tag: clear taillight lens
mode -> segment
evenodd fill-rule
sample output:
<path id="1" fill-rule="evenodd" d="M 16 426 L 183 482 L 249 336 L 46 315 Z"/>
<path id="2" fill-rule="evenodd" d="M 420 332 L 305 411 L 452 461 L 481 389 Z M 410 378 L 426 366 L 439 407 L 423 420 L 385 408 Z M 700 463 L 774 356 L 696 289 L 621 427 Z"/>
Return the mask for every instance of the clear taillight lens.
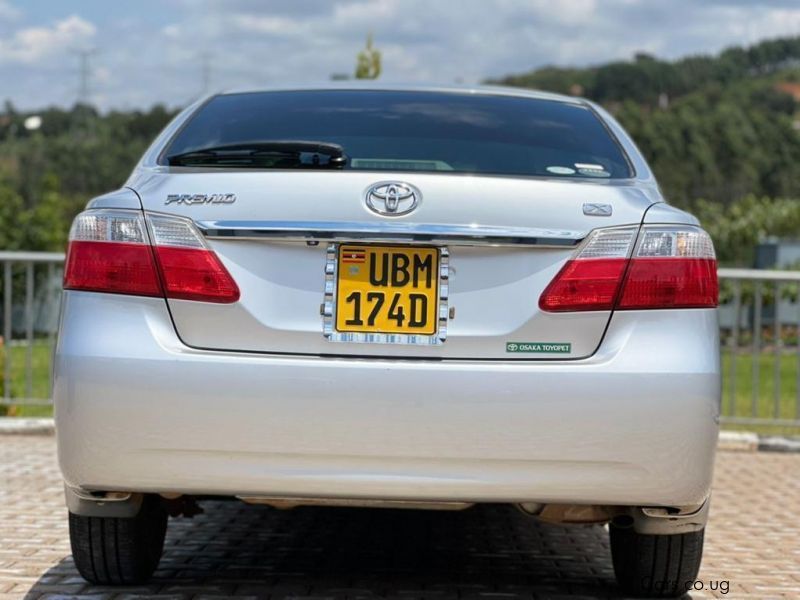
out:
<path id="1" fill-rule="evenodd" d="M 637 228 L 621 228 L 594 231 L 575 258 L 568 261 L 540 297 L 539 305 L 542 310 L 552 312 L 678 308 L 708 308 L 717 306 L 718 290 L 715 255 L 710 237 L 700 228 L 689 226 L 644 226 L 637 241 Z"/>
<path id="2" fill-rule="evenodd" d="M 64 279 L 64 289 L 153 296 L 221 303 L 236 302 L 239 298 L 238 287 L 227 270 L 196 229 L 190 220 L 178 217 L 160 216 L 144 216 L 138 211 L 93 210 L 84 212 L 77 216 L 71 227 Z M 147 223 L 151 228 L 148 236 Z"/>

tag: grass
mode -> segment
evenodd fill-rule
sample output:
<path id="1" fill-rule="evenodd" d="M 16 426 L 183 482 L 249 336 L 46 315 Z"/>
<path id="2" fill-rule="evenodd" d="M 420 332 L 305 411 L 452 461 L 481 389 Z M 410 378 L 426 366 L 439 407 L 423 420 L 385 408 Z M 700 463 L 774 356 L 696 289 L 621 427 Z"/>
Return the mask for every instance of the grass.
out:
<path id="1" fill-rule="evenodd" d="M 11 398 L 18 398 L 48 399 L 50 395 L 50 367 L 52 351 L 52 345 L 46 341 L 36 341 L 31 347 L 31 389 L 28 395 L 26 388 L 26 365 L 28 348 L 24 346 L 5 346 L 0 349 L 0 382 L 3 376 L 6 358 L 10 353 L 11 365 Z M 18 416 L 52 416 L 52 407 L 48 405 L 4 406 L 0 397 L 0 414 L 6 413 Z"/>
<path id="2" fill-rule="evenodd" d="M 763 351 L 754 359 L 752 354 L 741 351 L 734 356 L 728 349 L 723 352 L 722 361 L 723 373 L 722 380 L 723 386 L 722 409 L 723 415 L 764 418 L 799 419 L 800 415 L 798 408 L 798 379 L 800 371 L 800 359 L 795 348 L 783 351 L 779 358 L 769 351 Z M 737 425 L 725 425 L 727 429 L 752 430 L 762 433 L 793 435 L 800 435 L 800 427 Z M 777 416 L 775 410 L 775 375 L 776 363 L 779 370 L 778 384 L 779 388 Z M 754 361 L 760 367 L 757 383 L 753 371 Z M 734 363 L 735 365 L 735 393 L 731 395 L 731 391 Z M 758 390 L 755 405 L 753 401 L 754 388 Z"/>
<path id="3" fill-rule="evenodd" d="M 745 351 L 737 353 L 735 359 L 729 350 L 725 350 L 722 357 L 723 375 L 723 414 L 750 417 L 753 409 L 753 389 L 755 385 L 753 374 L 753 356 Z M 780 398 L 778 416 L 783 419 L 798 419 L 798 380 L 800 372 L 800 357 L 794 348 L 783 352 L 780 358 L 779 371 Z M 774 400 L 776 356 L 767 349 L 756 358 L 760 367 L 757 400 L 754 414 L 760 418 L 772 418 L 775 414 Z M 48 398 L 50 394 L 50 366 L 52 347 L 47 341 L 38 341 L 31 347 L 32 379 L 31 398 Z M 27 348 L 23 346 L 12 346 L 10 350 L 11 358 L 11 393 L 14 398 L 26 397 L 25 371 Z M 800 436 L 800 427 L 780 427 L 776 426 L 727 424 L 726 429 L 756 431 L 760 433 Z M 19 416 L 48 416 L 52 414 L 52 407 L 36 405 L 5 407 L 0 402 L 0 415 L 5 412 Z M 735 361 L 736 371 L 735 394 L 731 398 L 732 370 Z M 0 348 L 0 378 L 3 372 L 2 365 L 8 348 Z"/>

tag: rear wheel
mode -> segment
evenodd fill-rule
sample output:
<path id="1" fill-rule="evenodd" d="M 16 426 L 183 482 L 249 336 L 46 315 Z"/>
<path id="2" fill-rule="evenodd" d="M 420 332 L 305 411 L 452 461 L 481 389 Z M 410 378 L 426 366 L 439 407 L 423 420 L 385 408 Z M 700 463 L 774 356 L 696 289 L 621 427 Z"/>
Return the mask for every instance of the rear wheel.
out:
<path id="1" fill-rule="evenodd" d="M 702 558 L 704 530 L 672 535 L 657 535 L 636 533 L 632 527 L 619 527 L 613 524 L 609 526 L 610 536 L 610 543 L 614 569 L 618 583 L 625 592 L 638 597 L 678 597 L 689 591 L 697 576 Z"/>
<path id="2" fill-rule="evenodd" d="M 135 517 L 127 518 L 82 516 L 69 512 L 70 539 L 74 562 L 81 576 L 91 583 L 105 585 L 142 583 L 150 577 L 160 562 L 166 532 L 168 516 L 158 497 L 145 497 L 139 512 Z"/>

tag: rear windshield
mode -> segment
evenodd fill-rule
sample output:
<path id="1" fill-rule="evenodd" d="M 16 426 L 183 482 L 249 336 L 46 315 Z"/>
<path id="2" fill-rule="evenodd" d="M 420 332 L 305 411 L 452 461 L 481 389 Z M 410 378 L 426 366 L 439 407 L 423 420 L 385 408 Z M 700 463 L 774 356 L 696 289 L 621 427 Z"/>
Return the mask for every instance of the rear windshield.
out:
<path id="1" fill-rule="evenodd" d="M 301 140 L 331 142 L 342 146 L 348 158 L 346 170 L 425 171 L 575 178 L 627 178 L 632 176 L 631 168 L 619 144 L 593 111 L 585 106 L 549 100 L 499 95 L 403 91 L 332 91 L 292 91 L 245 93 L 216 96 L 196 112 L 173 139 L 162 155 L 162 164 L 166 164 L 166 157 L 211 147 L 277 140 Z"/>

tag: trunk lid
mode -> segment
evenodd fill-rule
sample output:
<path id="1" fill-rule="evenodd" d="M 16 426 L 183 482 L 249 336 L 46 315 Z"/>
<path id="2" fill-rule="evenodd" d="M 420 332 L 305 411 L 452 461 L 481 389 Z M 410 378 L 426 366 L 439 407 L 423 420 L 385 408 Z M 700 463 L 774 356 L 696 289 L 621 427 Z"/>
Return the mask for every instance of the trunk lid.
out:
<path id="1" fill-rule="evenodd" d="M 208 240 L 241 289 L 240 301 L 230 305 L 169 299 L 169 306 L 178 335 L 192 347 L 234 351 L 372 357 L 380 356 L 456 359 L 530 359 L 579 358 L 593 354 L 601 340 L 612 311 L 564 314 L 546 313 L 538 308 L 538 297 L 575 250 L 575 244 L 595 228 L 640 224 L 645 211 L 657 198 L 655 190 L 628 182 L 561 180 L 405 173 L 184 170 L 151 173 L 133 182 L 146 211 L 181 215 L 192 219 L 209 234 Z M 332 239 L 305 240 L 310 231 L 340 231 L 337 243 L 362 242 L 380 230 L 391 239 L 378 242 L 382 246 L 404 246 L 406 231 L 428 234 L 426 246 L 447 247 L 449 270 L 440 323 L 447 328 L 444 343 L 409 344 L 337 342 L 324 335 L 324 328 L 334 320 L 323 315 L 330 307 L 331 293 L 326 298 L 326 269 L 336 257 L 329 250 Z M 414 211 L 400 217 L 384 217 L 368 209 L 364 192 L 378 182 L 389 180 L 407 183 L 421 191 L 421 201 Z M 607 216 L 585 214 L 584 204 L 608 204 L 613 212 Z M 484 236 L 502 234 L 509 238 L 497 245 L 487 245 Z M 210 202 L 174 199 L 198 195 L 217 196 Z M 436 232 L 459 233 L 444 243 Z"/>

